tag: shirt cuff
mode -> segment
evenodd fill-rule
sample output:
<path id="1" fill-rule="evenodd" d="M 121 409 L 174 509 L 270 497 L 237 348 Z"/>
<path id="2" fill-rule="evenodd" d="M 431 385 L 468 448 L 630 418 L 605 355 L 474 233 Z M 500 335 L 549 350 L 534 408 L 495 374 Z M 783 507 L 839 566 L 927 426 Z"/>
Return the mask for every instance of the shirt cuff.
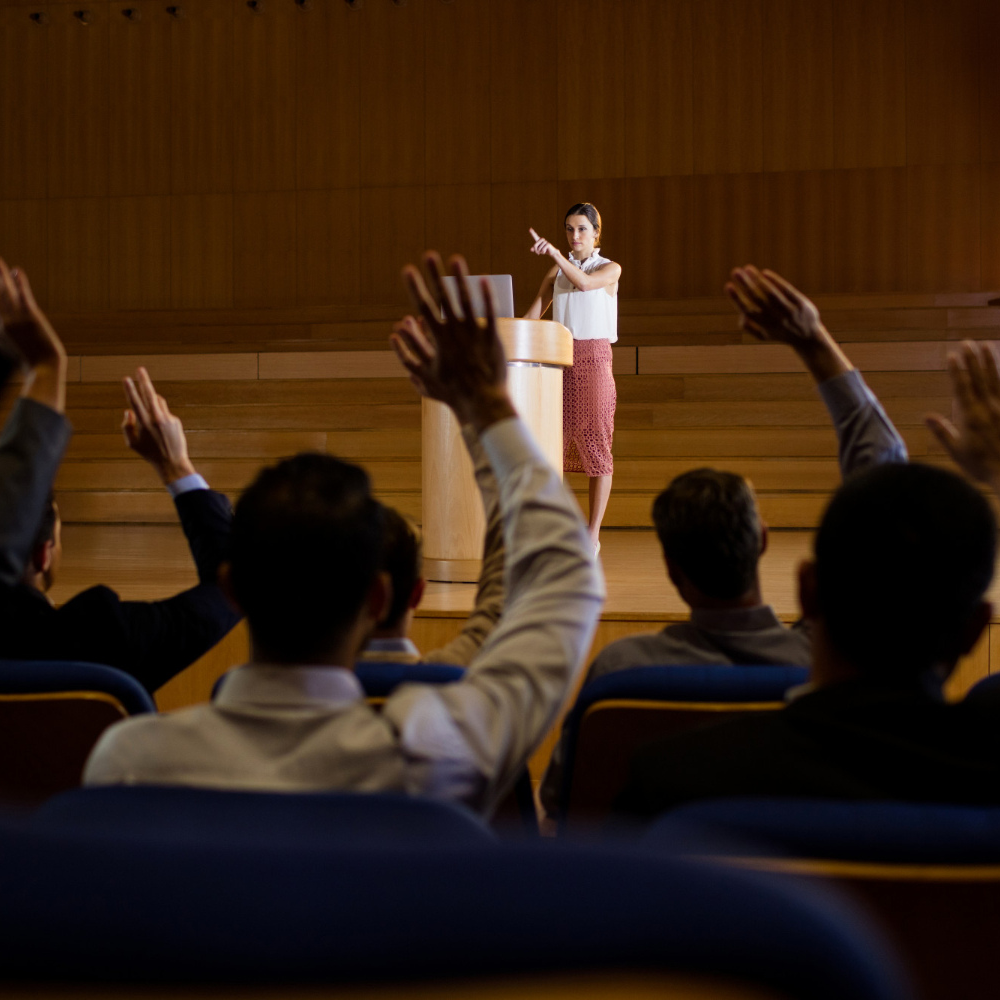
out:
<path id="1" fill-rule="evenodd" d="M 487 454 L 497 480 L 501 481 L 517 467 L 526 464 L 549 464 L 526 425 L 519 417 L 510 417 L 493 424 L 480 437 L 480 441 Z"/>
<path id="2" fill-rule="evenodd" d="M 870 406 L 875 401 L 860 372 L 856 368 L 824 381 L 818 385 L 819 392 L 835 425 L 839 425 L 853 414 L 861 407 Z"/>
<path id="3" fill-rule="evenodd" d="M 176 498 L 182 494 L 188 492 L 195 490 L 207 490 L 210 488 L 206 480 L 199 473 L 195 473 L 182 477 L 166 485 L 172 498 Z"/>

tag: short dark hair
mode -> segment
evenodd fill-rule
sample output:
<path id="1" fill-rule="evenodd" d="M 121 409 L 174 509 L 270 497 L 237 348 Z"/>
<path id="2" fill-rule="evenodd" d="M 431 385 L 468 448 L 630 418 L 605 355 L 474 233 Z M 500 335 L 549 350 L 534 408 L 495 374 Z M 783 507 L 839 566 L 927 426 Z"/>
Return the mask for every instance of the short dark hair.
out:
<path id="1" fill-rule="evenodd" d="M 990 505 L 977 489 L 952 472 L 918 464 L 889 464 L 856 475 L 841 486 L 826 509 L 815 540 L 818 608 L 832 646 L 857 669 L 872 675 L 916 675 L 940 664 L 952 663 L 961 653 L 966 629 L 993 576 L 997 539 L 997 526 Z"/>
<path id="2" fill-rule="evenodd" d="M 600 214 L 594 205 L 590 203 L 577 203 L 570 208 L 566 213 L 564 217 L 564 223 L 570 217 L 574 215 L 584 215 L 590 222 L 595 230 L 595 247 L 599 247 L 601 242 L 601 237 L 602 223 Z"/>
<path id="3" fill-rule="evenodd" d="M 279 662 L 315 663 L 353 623 L 381 566 L 382 507 L 371 495 L 369 477 L 362 468 L 325 454 L 303 453 L 261 471 L 236 504 L 230 543 L 231 583 L 235 597 L 246 616 L 254 645 Z"/>
<path id="4" fill-rule="evenodd" d="M 744 478 L 733 473 L 700 467 L 676 477 L 654 502 L 652 516 L 665 557 L 678 567 L 706 596 L 722 600 L 731 600 L 743 595 L 755 582 L 762 541 L 762 527 L 753 490 Z"/>
<path id="5" fill-rule="evenodd" d="M 378 625 L 382 628 L 393 628 L 401 622 L 409 607 L 410 598 L 422 572 L 422 539 L 419 527 L 392 507 L 383 507 L 383 570 L 390 575 L 392 586 L 392 598 L 390 606 L 384 618 Z"/>

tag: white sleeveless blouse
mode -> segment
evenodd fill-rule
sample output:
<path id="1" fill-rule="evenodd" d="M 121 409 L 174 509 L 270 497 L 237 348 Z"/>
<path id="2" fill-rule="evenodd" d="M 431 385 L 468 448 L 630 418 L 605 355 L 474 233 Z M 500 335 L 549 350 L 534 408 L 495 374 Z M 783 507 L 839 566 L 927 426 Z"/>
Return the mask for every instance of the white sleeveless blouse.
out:
<path id="1" fill-rule="evenodd" d="M 607 339 L 612 343 L 617 342 L 617 291 L 610 295 L 606 287 L 585 291 L 578 290 L 560 269 L 556 277 L 553 292 L 553 319 L 567 327 L 575 340 Z M 585 273 L 611 261 L 601 256 L 598 249 L 590 257 L 581 262 L 570 256 L 570 261 L 580 267 Z"/>

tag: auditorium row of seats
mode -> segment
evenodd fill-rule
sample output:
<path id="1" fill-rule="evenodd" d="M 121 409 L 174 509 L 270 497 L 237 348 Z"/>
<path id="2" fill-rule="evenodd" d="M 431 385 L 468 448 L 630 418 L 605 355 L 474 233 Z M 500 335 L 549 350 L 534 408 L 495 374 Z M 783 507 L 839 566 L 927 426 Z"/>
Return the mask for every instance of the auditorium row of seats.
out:
<path id="1" fill-rule="evenodd" d="M 0 963 L 10 981 L 47 979 L 82 983 L 151 982 L 182 992 L 193 983 L 242 981 L 277 986 L 284 996 L 322 984 L 343 996 L 383 988 L 393 995 L 599 996 L 732 997 L 992 997 L 991 944 L 1000 926 L 996 904 L 1000 870 L 1000 809 L 897 803 L 767 800 L 708 801 L 675 809 L 636 838 L 618 838 L 604 825 L 634 747 L 705 721 L 780 708 L 786 690 L 804 681 L 804 669 L 783 667 L 642 667 L 603 677 L 585 687 L 567 719 L 570 751 L 563 792 L 567 810 L 556 840 L 541 838 L 516 794 L 489 826 L 459 806 L 393 795 L 283 794 L 142 786 L 78 788 L 83 762 L 102 730 L 122 717 L 156 710 L 150 696 L 127 674 L 94 664 L 0 662 L 0 842 Z M 400 682 L 450 683 L 461 673 L 447 666 L 366 663 L 357 673 L 375 706 Z"/>

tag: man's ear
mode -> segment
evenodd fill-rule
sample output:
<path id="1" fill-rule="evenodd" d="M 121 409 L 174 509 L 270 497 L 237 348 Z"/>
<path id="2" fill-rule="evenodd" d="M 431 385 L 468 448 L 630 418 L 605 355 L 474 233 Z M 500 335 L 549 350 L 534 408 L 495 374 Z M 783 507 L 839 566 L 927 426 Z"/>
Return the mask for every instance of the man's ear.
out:
<path id="1" fill-rule="evenodd" d="M 967 621 L 961 636 L 960 655 L 964 656 L 971 652 L 988 626 L 993 615 L 993 604 L 988 601 L 981 601 Z"/>
<path id="2" fill-rule="evenodd" d="M 820 617 L 816 571 L 816 564 L 814 560 L 808 559 L 800 563 L 798 569 L 798 586 L 799 600 L 802 616 L 807 619 L 816 619 Z"/>
<path id="3" fill-rule="evenodd" d="M 365 604 L 365 610 L 373 622 L 378 623 L 383 621 L 390 608 L 392 601 L 392 584 L 390 574 L 386 572 L 378 572 L 369 590 Z"/>
<path id="4" fill-rule="evenodd" d="M 422 576 L 416 582 L 411 593 L 408 605 L 408 609 L 416 609 L 421 602 L 425 592 L 426 586 L 426 581 Z"/>
<path id="5" fill-rule="evenodd" d="M 235 595 L 232 583 L 231 568 L 231 564 L 227 561 L 221 564 L 217 572 L 217 583 L 228 601 L 241 616 L 245 616 L 245 612 L 240 605 Z"/>
<path id="6" fill-rule="evenodd" d="M 44 574 L 48 573 L 53 564 L 55 548 L 55 542 L 50 540 L 37 547 L 33 555 L 33 560 L 35 568 L 38 573 Z"/>

